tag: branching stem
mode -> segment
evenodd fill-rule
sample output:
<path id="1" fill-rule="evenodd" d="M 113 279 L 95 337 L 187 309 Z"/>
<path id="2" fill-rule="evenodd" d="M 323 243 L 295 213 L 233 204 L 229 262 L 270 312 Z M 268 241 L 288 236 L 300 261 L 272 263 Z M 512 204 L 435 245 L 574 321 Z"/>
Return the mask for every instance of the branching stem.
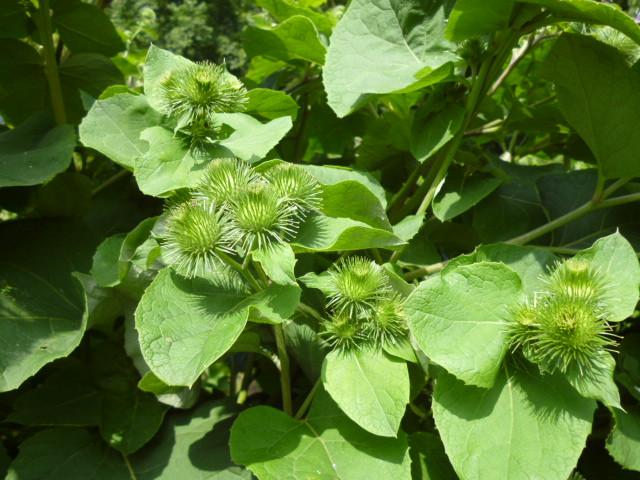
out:
<path id="1" fill-rule="evenodd" d="M 290 377 L 290 364 L 285 341 L 284 332 L 281 324 L 276 324 L 273 327 L 280 364 L 280 378 L 282 397 L 283 409 L 288 415 L 293 415 L 292 406 L 292 401 Z"/>
<path id="2" fill-rule="evenodd" d="M 44 68 L 49 88 L 52 108 L 55 120 L 57 124 L 62 124 L 66 123 L 66 115 L 61 86 L 58 68 L 53 41 L 50 11 L 50 4 L 49 0 L 40 0 L 40 4 L 37 13 L 36 23 L 43 47 Z"/>

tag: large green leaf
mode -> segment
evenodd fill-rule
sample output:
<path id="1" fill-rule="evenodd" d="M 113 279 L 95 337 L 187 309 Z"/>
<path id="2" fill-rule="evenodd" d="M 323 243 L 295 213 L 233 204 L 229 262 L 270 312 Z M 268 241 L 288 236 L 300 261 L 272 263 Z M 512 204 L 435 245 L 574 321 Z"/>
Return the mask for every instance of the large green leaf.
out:
<path id="1" fill-rule="evenodd" d="M 332 217 L 350 218 L 357 221 L 366 223 L 374 227 L 389 230 L 391 226 L 385 212 L 386 202 L 384 190 L 379 183 L 364 173 L 345 168 L 329 166 L 310 166 L 303 167 L 309 173 L 315 177 L 322 186 L 323 196 L 321 211 L 326 215 Z"/>
<path id="2" fill-rule="evenodd" d="M 458 41 L 476 37 L 507 28 L 514 4 L 514 0 L 494 0 L 487 2 L 479 2 L 476 0 L 457 0 L 455 6 L 450 15 L 447 30 L 447 35 L 453 40 Z"/>
<path id="3" fill-rule="evenodd" d="M 524 3 L 528 3 L 545 7 L 554 14 L 555 17 L 564 20 L 582 21 L 582 22 L 609 26 L 620 31 L 640 44 L 640 26 L 627 14 L 614 4 L 608 4 L 591 0 L 518 0 Z"/>
<path id="4" fill-rule="evenodd" d="M 176 137 L 172 131 L 160 126 L 155 126 L 146 129 L 142 132 L 140 138 L 149 144 L 148 150 L 140 157 L 135 159 L 134 173 L 140 190 L 147 195 L 158 196 L 165 196 L 176 189 L 191 187 L 196 185 L 208 163 L 209 159 L 218 156 L 224 157 L 232 155 L 227 150 L 218 148 L 211 148 L 206 157 L 202 156 L 195 157 L 187 146 L 180 138 Z"/>
<path id="5" fill-rule="evenodd" d="M 614 410 L 615 425 L 607 440 L 606 447 L 613 458 L 626 469 L 640 471 L 640 410 L 636 408 L 628 412 L 623 412 L 619 410 Z"/>
<path id="6" fill-rule="evenodd" d="M 35 112 L 49 109 L 47 102 L 48 84 L 43 70 L 42 59 L 37 50 L 31 45 L 15 39 L 0 39 L 0 111 L 4 119 L 15 124 L 22 122 Z"/>
<path id="7" fill-rule="evenodd" d="M 101 414 L 101 395 L 94 382 L 91 371 L 84 365 L 75 359 L 68 359 L 61 362 L 63 366 L 47 377 L 45 381 L 36 388 L 25 392 L 16 398 L 13 404 L 13 409 L 7 420 L 14 423 L 32 426 L 92 426 L 99 425 Z"/>
<path id="8" fill-rule="evenodd" d="M 459 104 L 452 104 L 433 114 L 417 116 L 411 127 L 410 151 L 419 162 L 423 162 L 427 160 L 441 148 L 451 140 L 461 127 L 464 118 L 465 110 Z"/>
<path id="9" fill-rule="evenodd" d="M 62 83 L 66 109 L 72 108 L 74 117 L 79 118 L 84 117 L 85 106 L 81 91 L 96 98 L 104 92 L 108 87 L 124 83 L 122 74 L 111 60 L 102 54 L 92 53 L 78 53 L 68 57 L 60 64 L 59 72 Z"/>
<path id="10" fill-rule="evenodd" d="M 640 141 L 633 126 L 640 122 L 640 91 L 637 87 L 640 82 L 640 70 L 629 66 L 623 53 L 612 47 L 589 37 L 573 34 L 563 34 L 556 42 L 545 64 L 545 75 L 555 83 L 561 111 L 569 123 L 585 141 L 598 161 L 602 174 L 608 178 L 640 176 Z"/>
<path id="11" fill-rule="evenodd" d="M 35 115 L 16 128 L 0 134 L 0 187 L 36 185 L 50 180 L 57 174 L 65 170 L 69 166 L 76 142 L 76 138 L 73 127 L 69 125 L 54 126 L 49 118 L 44 115 Z"/>
<path id="12" fill-rule="evenodd" d="M 301 226 L 297 236 L 291 243 L 295 252 L 343 251 L 350 250 L 358 250 L 370 248 L 391 248 L 403 245 L 405 242 L 396 236 L 390 231 L 372 227 L 364 223 L 346 218 L 336 218 L 318 214 L 308 218 Z"/>
<path id="13" fill-rule="evenodd" d="M 599 356 L 599 364 L 586 375 L 575 366 L 568 371 L 566 375 L 567 381 L 584 397 L 601 401 L 604 405 L 614 408 L 621 409 L 619 391 L 614 379 L 614 372 L 616 364 L 615 360 L 611 354 L 607 352 L 602 352 Z"/>
<path id="14" fill-rule="evenodd" d="M 229 419 L 233 413 L 233 409 L 222 403 L 208 401 L 192 411 L 170 415 L 155 439 L 144 448 L 129 458 L 137 480 L 176 480 L 180 479 L 217 480 L 238 480 L 250 478 L 249 472 L 235 465 L 231 462 L 228 444 L 229 432 Z"/>
<path id="15" fill-rule="evenodd" d="M 468 177 L 456 169 L 452 169 L 446 179 L 444 185 L 434 200 L 433 205 L 433 211 L 435 216 L 440 220 L 444 222 L 452 219 L 470 209 L 498 188 L 503 181 L 498 178 L 490 176 L 483 176 L 478 174 Z"/>
<path id="16" fill-rule="evenodd" d="M 0 38 L 22 38 L 28 35 L 28 19 L 26 6 L 18 0 L 6 0 L 0 13 Z M 0 477 L 4 473 L 0 470 Z"/>
<path id="17" fill-rule="evenodd" d="M 342 182 L 353 182 L 361 184 L 373 194 L 381 205 L 386 208 L 386 194 L 384 189 L 376 179 L 370 174 L 352 169 L 338 166 L 324 165 L 320 166 L 316 165 L 307 165 L 302 167 L 309 173 L 315 177 L 322 185 L 327 186 L 335 185 Z M 360 195 L 366 195 L 368 194 L 359 192 Z"/>
<path id="18" fill-rule="evenodd" d="M 145 292 L 136 310 L 136 328 L 139 334 L 141 351 L 146 362 L 156 376 L 169 385 L 191 386 L 205 369 L 221 356 L 231 347 L 242 331 L 248 318 L 248 309 L 234 309 L 247 295 L 216 286 L 203 279 L 185 279 L 173 273 L 168 269 L 163 269 Z"/>
<path id="19" fill-rule="evenodd" d="M 80 140 L 84 145 L 95 149 L 117 163 L 127 168 L 133 168 L 136 158 L 142 156 L 148 148 L 148 143 L 139 137 L 146 128 L 159 124 L 162 117 L 149 106 L 144 96 L 124 93 L 101 100 L 96 100 L 79 127 Z"/>
<path id="20" fill-rule="evenodd" d="M 579 252 L 575 257 L 586 259 L 597 272 L 606 286 L 603 299 L 604 308 L 608 314 L 607 319 L 614 322 L 622 321 L 632 315 L 638 301 L 640 285 L 640 264 L 633 248 L 622 235 L 616 233 L 597 240 L 591 248 Z"/>
<path id="21" fill-rule="evenodd" d="M 566 480 L 577 462 L 590 431 L 595 402 L 581 397 L 559 376 L 541 376 L 532 369 L 528 372 L 516 372 L 503 367 L 494 386 L 488 390 L 466 385 L 444 372 L 437 377 L 433 400 L 433 415 L 449 458 L 459 476 L 466 479 L 502 478 L 512 480 L 543 478 L 547 480 Z"/>
<path id="22" fill-rule="evenodd" d="M 323 76 L 329 104 L 340 118 L 362 105 L 373 95 L 417 88 L 440 80 L 448 75 L 448 70 L 441 67 L 456 60 L 452 45 L 443 38 L 448 11 L 443 2 L 434 0 L 418 1 L 385 0 L 374 2 L 367 0 L 354 0 L 334 30 L 327 56 Z"/>
<path id="23" fill-rule="evenodd" d="M 116 480 L 130 480 L 131 476 L 120 454 L 116 451 L 109 448 L 98 436 L 94 435 L 83 429 L 70 429 L 57 428 L 40 431 L 22 443 L 18 457 L 12 462 L 6 480 L 85 480 L 90 478 Z"/>
<path id="24" fill-rule="evenodd" d="M 88 272 L 95 243 L 88 232 L 76 224 L 59 221 L 38 221 L 3 223 L 0 229 L 0 336 L 5 342 L 0 352 L 0 392 L 16 388 L 46 364 L 58 358 L 66 356 L 79 344 L 87 323 L 86 300 L 82 286 L 72 275 L 73 271 Z"/>
<path id="25" fill-rule="evenodd" d="M 544 275 L 548 273 L 558 259 L 554 254 L 545 249 L 527 246 L 520 246 L 507 244 L 480 245 L 473 253 L 459 256 L 451 260 L 445 270 L 453 269 L 460 265 L 465 265 L 484 261 L 504 263 L 518 274 L 522 282 L 523 292 L 528 295 L 533 295 L 537 292 L 542 290 L 545 285 Z"/>
<path id="26" fill-rule="evenodd" d="M 322 371 L 323 386 L 344 413 L 361 427 L 374 434 L 389 437 L 396 437 L 409 400 L 410 383 L 408 370 L 405 362 L 387 356 L 379 351 L 367 351 L 344 353 L 333 351 L 326 356 Z"/>
<path id="27" fill-rule="evenodd" d="M 270 60 L 281 61 L 303 60 L 323 65 L 325 56 L 325 47 L 320 41 L 318 32 L 312 21 L 303 16 L 296 15 L 287 19 L 272 29 L 266 29 L 249 26 L 243 31 L 243 46 L 249 57 L 262 56 Z"/>
<path id="28" fill-rule="evenodd" d="M 256 0 L 257 5 L 265 9 L 278 21 L 283 21 L 295 15 L 300 15 L 309 18 L 320 32 L 326 35 L 330 34 L 333 27 L 332 18 L 328 15 L 314 11 L 304 5 L 302 1 L 288 0 Z M 323 3 L 322 1 L 317 0 L 316 3 Z"/>
<path id="29" fill-rule="evenodd" d="M 437 276 L 431 277 L 416 288 L 406 301 L 406 310 L 410 329 L 420 347 L 429 358 L 466 383 L 482 387 L 492 387 L 507 349 L 505 327 L 511 314 L 510 309 L 522 299 L 521 280 L 514 271 L 502 264 L 482 262 L 456 268 Z"/>
<path id="30" fill-rule="evenodd" d="M 268 248 L 255 250 L 253 253 L 253 259 L 259 262 L 268 277 L 276 283 L 282 285 L 297 285 L 296 279 L 294 271 L 296 260 L 294 252 L 288 244 L 277 244 Z"/>
<path id="31" fill-rule="evenodd" d="M 299 107 L 295 100 L 284 92 L 278 90 L 274 90 L 266 88 L 256 88 L 248 91 L 248 101 L 246 109 L 246 113 L 256 114 L 267 119 L 273 119 L 285 116 L 290 116 L 295 121 Z"/>
<path id="32" fill-rule="evenodd" d="M 115 28 L 103 10 L 93 5 L 81 2 L 76 2 L 72 0 L 58 0 L 54 6 L 53 24 L 57 27 L 63 42 L 73 53 L 84 53 L 91 52 L 100 53 L 107 56 L 112 56 L 125 48 Z"/>
<path id="33" fill-rule="evenodd" d="M 411 476 L 406 434 L 400 432 L 397 439 L 378 437 L 360 428 L 343 414 L 327 394 L 321 390 L 317 395 L 306 421 L 297 421 L 280 411 L 270 407 L 260 406 L 249 409 L 239 415 L 232 428 L 230 442 L 232 459 L 239 464 L 245 465 L 261 480 L 279 480 L 285 478 L 317 478 L 359 480 L 374 478 L 392 478 L 398 480 L 409 480 Z"/>
<path id="34" fill-rule="evenodd" d="M 103 438 L 108 444 L 126 454 L 136 451 L 154 436 L 161 424 L 167 407 L 159 403 L 154 396 L 137 389 L 138 375 L 121 347 L 109 342 L 91 342 L 89 358 L 81 362 L 74 358 L 67 360 L 37 388 L 25 392 L 16 400 L 10 421 L 30 426 L 98 426 Z"/>
<path id="35" fill-rule="evenodd" d="M 216 117 L 223 123 L 233 128 L 234 132 L 227 138 L 220 140 L 219 144 L 230 151 L 237 157 L 250 163 L 254 163 L 264 158 L 280 141 L 291 128 L 293 124 L 289 116 L 276 118 L 264 124 L 248 115 L 240 113 L 233 114 L 220 114 Z"/>

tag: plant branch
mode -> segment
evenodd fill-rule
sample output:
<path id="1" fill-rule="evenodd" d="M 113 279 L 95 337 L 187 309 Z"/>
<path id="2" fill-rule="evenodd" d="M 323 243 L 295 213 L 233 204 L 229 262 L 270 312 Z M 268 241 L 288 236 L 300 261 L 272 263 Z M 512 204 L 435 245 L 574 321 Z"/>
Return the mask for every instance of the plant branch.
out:
<path id="1" fill-rule="evenodd" d="M 412 281 L 419 278 L 436 273 L 444 269 L 449 262 L 448 259 L 444 261 L 440 262 L 430 265 L 414 270 L 408 272 L 403 275 L 404 280 L 408 282 Z"/>
<path id="2" fill-rule="evenodd" d="M 487 89 L 487 85 L 492 77 L 492 71 L 496 71 L 496 65 L 502 65 L 513 43 L 517 41 L 518 36 L 518 32 L 509 32 L 497 55 L 485 60 L 482 64 L 467 98 L 465 117 L 461 126 L 454 137 L 448 145 L 446 151 L 435 176 L 429 185 L 430 185 L 416 213 L 419 216 L 426 213 L 433 200 L 441 182 L 443 181 L 456 153 L 462 142 L 465 132 L 471 121 L 475 116 L 477 109 Z M 405 247 L 402 247 L 393 253 L 390 259 L 390 263 L 394 263 L 399 259 L 403 252 Z"/>
<path id="3" fill-rule="evenodd" d="M 529 52 L 543 41 L 550 38 L 554 37 L 554 35 L 545 35 L 545 34 L 537 36 L 531 34 L 526 41 L 517 51 L 513 53 L 512 57 L 509 63 L 487 92 L 487 96 L 492 96 L 498 89 L 506 79 L 510 75 L 520 62 Z"/>
<path id="4" fill-rule="evenodd" d="M 320 313 L 315 309 L 301 302 L 300 302 L 296 308 L 300 312 L 315 319 L 321 323 L 324 319 Z"/>
<path id="5" fill-rule="evenodd" d="M 36 22 L 43 48 L 44 68 L 49 88 L 52 108 L 57 125 L 66 123 L 66 115 L 63 98 L 55 50 L 53 42 L 49 0 L 41 0 L 37 13 L 37 17 Z"/>
<path id="6" fill-rule="evenodd" d="M 218 251 L 217 253 L 220 258 L 229 266 L 235 270 L 241 275 L 245 278 L 245 279 L 252 287 L 256 292 L 261 291 L 262 289 L 258 282 L 248 270 L 247 270 L 240 264 L 234 260 L 227 254 L 222 251 Z"/>
<path id="7" fill-rule="evenodd" d="M 321 384 L 321 378 L 318 378 L 314 384 L 311 390 L 303 402 L 298 410 L 295 415 L 295 419 L 300 420 L 304 416 L 313 400 L 317 392 L 317 391 Z"/>
<path id="8" fill-rule="evenodd" d="M 593 211 L 603 208 L 608 208 L 632 202 L 640 201 L 640 192 L 597 201 L 591 200 L 572 211 L 553 220 L 522 235 L 513 238 L 505 242 L 517 245 L 523 245 L 571 222 Z"/>
<path id="9" fill-rule="evenodd" d="M 281 324 L 277 324 L 273 326 L 274 332 L 280 364 L 280 381 L 281 385 L 283 409 L 288 415 L 293 415 L 290 377 L 290 366 L 288 354 L 286 350 L 286 344 L 283 329 Z"/>
<path id="10" fill-rule="evenodd" d="M 98 194 L 110 186 L 126 176 L 131 173 L 130 171 L 123 169 L 118 172 L 109 178 L 101 184 L 92 190 L 92 197 Z"/>

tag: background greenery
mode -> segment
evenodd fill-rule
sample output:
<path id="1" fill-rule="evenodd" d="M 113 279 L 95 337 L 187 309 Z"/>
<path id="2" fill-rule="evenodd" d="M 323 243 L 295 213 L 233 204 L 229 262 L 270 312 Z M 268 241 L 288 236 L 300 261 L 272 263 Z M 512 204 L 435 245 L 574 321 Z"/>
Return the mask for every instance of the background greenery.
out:
<path id="1" fill-rule="evenodd" d="M 590 0 L 495 0 L 421 1 L 227 0 L 215 1 L 115 0 L 108 2 L 6 0 L 0 7 L 0 393 L 0 478 L 12 479 L 341 478 L 453 479 L 458 478 L 638 478 L 640 467 L 640 329 L 638 325 L 640 153 L 640 32 L 637 1 L 617 2 L 621 8 Z M 197 183 L 201 163 L 174 135 L 173 125 L 157 104 L 162 75 L 191 61 L 223 62 L 250 89 L 247 112 L 226 116 L 216 147 L 264 170 L 282 160 L 300 165 L 322 185 L 323 208 L 278 255 L 262 261 L 268 278 L 262 291 L 238 298 L 179 279 L 162 260 L 161 230 L 166 198 Z M 621 342 L 603 376 L 588 382 L 523 369 L 506 349 L 500 325 L 510 315 L 502 309 L 541 289 L 541 277 L 560 259 L 576 255 L 590 260 L 610 285 L 607 313 Z M 326 311 L 322 272 L 354 251 L 384 266 L 397 294 L 405 298 L 411 339 L 392 349 L 343 357 L 329 351 L 319 334 Z"/>

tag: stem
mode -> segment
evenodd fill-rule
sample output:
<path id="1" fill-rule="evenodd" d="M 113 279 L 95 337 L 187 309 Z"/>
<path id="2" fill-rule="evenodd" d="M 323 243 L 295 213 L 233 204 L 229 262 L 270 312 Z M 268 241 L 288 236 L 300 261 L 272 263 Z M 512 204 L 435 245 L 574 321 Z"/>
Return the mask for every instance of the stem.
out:
<path id="1" fill-rule="evenodd" d="M 290 367 L 289 358 L 286 350 L 286 346 L 283 329 L 281 324 L 277 324 L 273 326 L 280 363 L 280 381 L 281 385 L 283 409 L 288 415 L 293 415 L 290 377 Z"/>
<path id="2" fill-rule="evenodd" d="M 505 242 L 510 244 L 523 245 L 579 218 L 589 213 L 598 209 L 612 207 L 633 202 L 640 201 L 640 193 L 626 195 L 598 201 L 591 200 L 572 211 L 522 235 L 513 238 Z"/>
<path id="3" fill-rule="evenodd" d="M 54 117 L 57 124 L 62 124 L 66 123 L 66 116 L 63 99 L 58 68 L 55 55 L 55 49 L 53 41 L 50 12 L 49 0 L 40 0 L 38 15 L 36 22 L 43 46 L 44 68 L 48 83 Z"/>
<path id="4" fill-rule="evenodd" d="M 232 268 L 242 275 L 245 279 L 252 287 L 256 292 L 262 290 L 262 289 L 257 281 L 250 272 L 244 269 L 241 264 L 240 264 L 234 260 L 227 254 L 222 251 L 218 251 L 217 253 L 220 258 Z"/>
<path id="5" fill-rule="evenodd" d="M 465 118 L 462 125 L 448 146 L 446 153 L 434 178 L 415 215 L 425 214 L 434 198 L 438 187 L 445 177 L 447 172 L 464 137 L 465 132 L 474 117 L 481 102 L 488 90 L 488 83 L 497 76 L 499 71 L 518 39 L 520 31 L 509 31 L 502 42 L 497 54 L 485 60 L 482 64 L 467 98 Z M 390 259 L 390 263 L 395 263 L 400 257 L 407 245 L 405 245 L 394 252 Z"/>
<path id="6" fill-rule="evenodd" d="M 631 176 L 626 178 L 622 178 L 618 180 L 605 189 L 603 193 L 602 198 L 606 198 L 609 197 L 623 186 L 632 180 Z"/>
<path id="7" fill-rule="evenodd" d="M 252 264 L 258 274 L 259 277 L 265 287 L 269 285 L 269 279 L 259 262 L 252 261 Z"/>
<path id="8" fill-rule="evenodd" d="M 407 282 L 409 282 L 421 277 L 436 273 L 444 269 L 449 262 L 448 260 L 440 262 L 405 273 L 403 277 Z"/>
<path id="9" fill-rule="evenodd" d="M 420 176 L 424 171 L 429 164 L 429 162 L 425 160 L 425 161 L 419 164 L 411 173 L 409 177 L 395 196 L 393 197 L 388 206 L 387 211 L 391 212 L 398 208 L 402 206 L 410 192 L 412 187 L 414 186 Z"/>
<path id="10" fill-rule="evenodd" d="M 110 186 L 126 176 L 131 173 L 130 171 L 123 169 L 109 178 L 101 184 L 92 190 L 92 197 L 98 194 Z"/>
<path id="11" fill-rule="evenodd" d="M 130 480 L 137 480 L 137 478 L 134 471 L 128 458 L 124 453 L 120 452 L 123 460 L 127 468 L 129 474 Z"/>
<path id="12" fill-rule="evenodd" d="M 298 410 L 295 415 L 295 419 L 300 420 L 304 415 L 308 409 L 317 392 L 317 391 L 321 384 L 321 378 L 318 378 L 314 384 L 311 390 L 303 402 Z"/>
<path id="13" fill-rule="evenodd" d="M 309 316 L 315 319 L 321 323 L 324 319 L 320 313 L 315 309 L 301 302 L 300 302 L 297 307 L 297 308 L 300 312 Z"/>

